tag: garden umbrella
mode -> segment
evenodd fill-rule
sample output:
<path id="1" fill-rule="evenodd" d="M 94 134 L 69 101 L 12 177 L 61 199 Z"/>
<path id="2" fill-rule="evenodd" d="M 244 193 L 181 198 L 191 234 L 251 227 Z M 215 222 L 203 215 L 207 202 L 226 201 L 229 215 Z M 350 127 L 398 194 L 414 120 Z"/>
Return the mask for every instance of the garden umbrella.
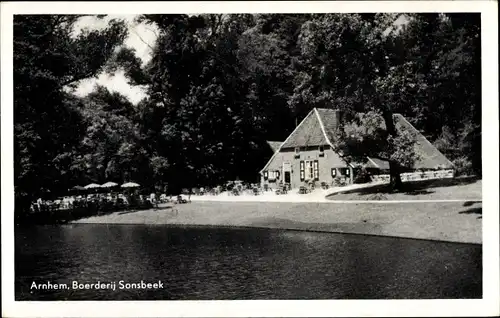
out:
<path id="1" fill-rule="evenodd" d="M 113 182 L 107 182 L 102 185 L 100 186 L 103 188 L 111 188 L 117 186 L 118 186 L 118 184 Z"/>
<path id="2" fill-rule="evenodd" d="M 128 182 L 126 183 L 125 183 L 120 187 L 125 188 L 131 188 L 140 187 L 140 185 L 136 183 L 132 182 Z"/>
<path id="3" fill-rule="evenodd" d="M 92 183 L 87 185 L 83 188 L 87 189 L 91 189 L 100 188 L 100 185 L 95 183 Z"/>

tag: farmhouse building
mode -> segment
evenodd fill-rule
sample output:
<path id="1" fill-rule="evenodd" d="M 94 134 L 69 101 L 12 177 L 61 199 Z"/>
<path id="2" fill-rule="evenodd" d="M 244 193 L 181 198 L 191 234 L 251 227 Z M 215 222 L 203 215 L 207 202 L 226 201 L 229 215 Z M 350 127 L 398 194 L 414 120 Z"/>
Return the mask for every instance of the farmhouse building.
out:
<path id="1" fill-rule="evenodd" d="M 269 146 L 276 149 L 268 162 L 260 172 L 262 186 L 266 185 L 271 188 L 275 188 L 282 184 L 289 184 L 293 189 L 312 181 L 318 184 L 325 183 L 331 186 L 336 179 L 346 183 L 352 183 L 357 173 L 363 168 L 371 174 L 383 174 L 389 172 L 389 162 L 373 158 L 367 158 L 366 163 L 360 164 L 349 162 L 334 150 L 332 143 L 336 135 L 336 131 L 341 125 L 341 114 L 339 110 L 314 108 L 300 123 L 284 142 L 268 142 Z M 394 119 L 396 127 L 401 130 L 410 131 L 416 140 L 415 146 L 420 155 L 420 157 L 411 169 L 418 170 L 432 170 L 453 169 L 452 163 L 400 114 L 395 114 Z"/>

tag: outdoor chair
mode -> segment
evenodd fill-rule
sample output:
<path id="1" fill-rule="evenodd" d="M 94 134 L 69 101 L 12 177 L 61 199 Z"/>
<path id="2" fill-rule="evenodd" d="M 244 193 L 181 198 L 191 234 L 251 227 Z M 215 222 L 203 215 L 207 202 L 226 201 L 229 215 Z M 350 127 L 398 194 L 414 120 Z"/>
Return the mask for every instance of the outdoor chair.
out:
<path id="1" fill-rule="evenodd" d="M 325 182 L 321 182 L 321 187 L 324 191 L 325 190 L 329 189 L 329 185 Z"/>
<path id="2" fill-rule="evenodd" d="M 222 187 L 221 186 L 217 186 L 214 190 L 215 191 L 215 195 L 219 195 L 222 191 Z"/>
<path id="3" fill-rule="evenodd" d="M 299 189 L 299 194 L 306 194 L 307 192 L 307 188 L 304 186 L 300 186 Z"/>
<path id="4" fill-rule="evenodd" d="M 260 193 L 259 188 L 258 187 L 254 187 L 252 190 L 253 194 L 255 195 L 259 195 Z"/>
<path id="5" fill-rule="evenodd" d="M 178 194 L 176 203 L 181 204 L 187 203 L 188 201 L 184 199 L 180 194 L 179 196 Z"/>
<path id="6" fill-rule="evenodd" d="M 289 186 L 285 185 L 281 187 L 281 193 L 283 194 L 287 194 L 288 192 L 288 187 Z"/>
<path id="7" fill-rule="evenodd" d="M 237 196 L 241 193 L 240 192 L 237 188 L 233 188 L 231 192 L 233 195 Z"/>
<path id="8" fill-rule="evenodd" d="M 264 191 L 267 191 L 265 192 L 269 191 L 269 185 L 268 184 L 264 184 Z"/>

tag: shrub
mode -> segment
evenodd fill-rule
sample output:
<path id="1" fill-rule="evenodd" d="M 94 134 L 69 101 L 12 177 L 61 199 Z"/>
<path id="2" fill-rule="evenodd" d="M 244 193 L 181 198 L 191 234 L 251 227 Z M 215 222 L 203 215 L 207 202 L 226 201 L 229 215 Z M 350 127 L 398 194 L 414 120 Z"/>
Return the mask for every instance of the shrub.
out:
<path id="1" fill-rule="evenodd" d="M 337 177 L 334 178 L 333 183 L 334 186 L 337 187 L 345 186 L 346 185 L 346 181 L 342 178 L 337 176 Z"/>
<path id="2" fill-rule="evenodd" d="M 371 178 L 369 173 L 365 170 L 367 169 L 361 169 L 356 175 L 354 178 L 353 183 L 358 184 L 367 183 L 371 182 Z"/>
<path id="3" fill-rule="evenodd" d="M 472 163 L 468 158 L 464 157 L 456 158 L 453 162 L 455 169 L 455 176 L 459 176 L 472 175 L 474 174 L 474 171 Z"/>

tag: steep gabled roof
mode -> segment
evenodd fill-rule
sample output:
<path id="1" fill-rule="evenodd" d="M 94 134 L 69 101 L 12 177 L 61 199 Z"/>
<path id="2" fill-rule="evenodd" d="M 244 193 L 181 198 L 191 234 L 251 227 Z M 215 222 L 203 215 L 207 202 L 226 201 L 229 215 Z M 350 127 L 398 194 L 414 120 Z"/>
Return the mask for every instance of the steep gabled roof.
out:
<path id="1" fill-rule="evenodd" d="M 280 163 L 275 162 L 276 155 L 284 148 L 289 148 L 313 146 L 328 145 L 334 148 L 327 135 L 325 126 L 318 111 L 319 109 L 313 108 L 308 114 L 280 146 L 279 148 L 269 160 L 260 172 L 275 166 Z M 348 163 L 338 155 L 331 158 L 335 161 L 335 166 L 345 166 L 341 164 L 343 162 Z M 328 121 L 326 127 L 333 130 L 333 125 L 330 121 L 331 116 L 326 116 Z M 324 109 L 320 109 L 323 111 L 323 115 L 328 115 L 327 113 L 334 112 L 334 110 Z"/>
<path id="2" fill-rule="evenodd" d="M 261 171 L 265 170 L 270 164 L 281 148 L 290 148 L 312 146 L 329 145 L 333 148 L 332 142 L 336 137 L 336 131 L 340 128 L 341 122 L 340 114 L 339 110 L 315 108 L 308 113 L 308 114 L 276 151 L 273 156 Z M 394 120 L 396 128 L 403 131 L 408 131 L 414 136 L 416 151 L 419 153 L 420 157 L 412 168 L 417 169 L 448 169 L 453 168 L 453 164 L 412 125 L 400 114 L 394 114 Z M 368 158 L 368 167 L 376 167 L 384 170 L 389 169 L 389 165 L 387 161 L 374 158 Z"/>
<path id="3" fill-rule="evenodd" d="M 420 157 L 415 163 L 413 169 L 449 169 L 453 168 L 453 163 L 448 159 L 430 142 L 410 123 L 400 114 L 394 114 L 394 121 L 396 128 L 402 131 L 408 131 L 414 136 L 415 140 L 415 144 L 416 150 Z"/>
<path id="4" fill-rule="evenodd" d="M 278 141 L 266 141 L 270 148 L 272 149 L 273 153 L 279 150 L 281 145 L 284 142 Z"/>
<path id="5" fill-rule="evenodd" d="M 390 169 L 388 160 L 386 161 L 376 158 L 372 158 L 368 157 L 368 161 L 369 163 L 367 166 L 367 168 L 377 168 L 383 170 L 388 170 Z"/>
<path id="6" fill-rule="evenodd" d="M 328 139 L 329 143 L 335 140 L 337 131 L 340 127 L 341 120 L 340 115 L 340 111 L 333 109 L 316 108 L 316 112 L 318 117 L 322 125 L 322 129 L 324 130 L 324 133 Z"/>
<path id="7" fill-rule="evenodd" d="M 412 125 L 400 114 L 395 114 L 393 115 L 395 125 L 398 130 L 410 132 L 414 137 L 416 150 L 420 156 L 419 160 L 417 160 L 412 168 L 415 169 L 448 169 L 453 168 L 453 164 Z M 337 110 L 329 109 L 317 109 L 318 116 L 324 127 L 325 133 L 331 143 L 335 138 L 337 129 L 338 129 L 341 122 L 340 114 Z M 389 169 L 389 165 L 387 161 L 374 158 L 368 158 L 369 166 L 375 166 L 384 170 Z"/>
<path id="8" fill-rule="evenodd" d="M 287 148 L 304 147 L 313 146 L 328 145 L 329 143 L 324 133 L 321 128 L 320 121 L 317 113 L 315 109 L 312 109 L 308 114 L 289 136 L 281 146 L 281 148 Z"/>

